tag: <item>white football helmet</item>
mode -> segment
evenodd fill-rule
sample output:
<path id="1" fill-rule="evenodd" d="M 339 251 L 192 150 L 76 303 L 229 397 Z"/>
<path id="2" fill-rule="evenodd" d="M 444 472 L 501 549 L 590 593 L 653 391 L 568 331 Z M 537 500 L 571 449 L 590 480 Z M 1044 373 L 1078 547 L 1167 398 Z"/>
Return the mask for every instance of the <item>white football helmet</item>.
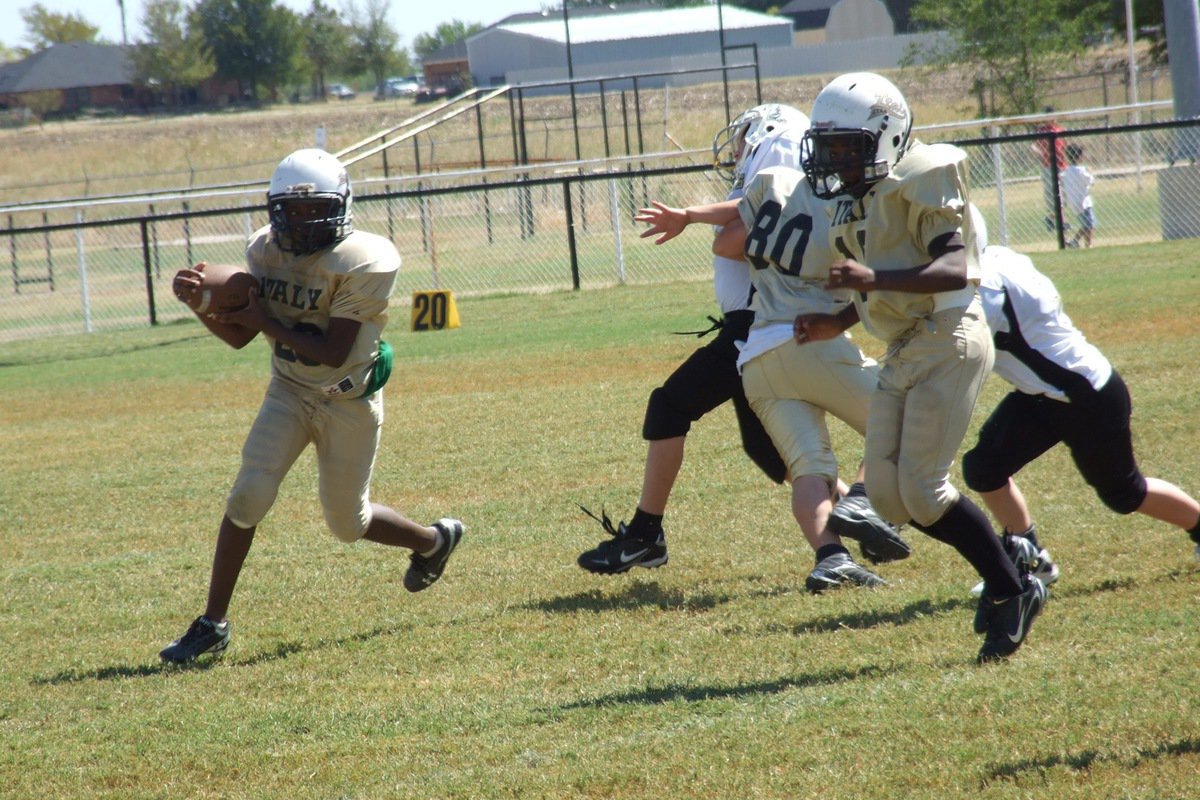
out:
<path id="1" fill-rule="evenodd" d="M 744 183 L 746 166 L 757 146 L 772 135 L 787 129 L 803 129 L 809 126 L 808 117 L 796 108 L 784 104 L 772 103 L 757 106 L 744 111 L 739 117 L 715 135 L 713 141 L 714 169 L 737 187 Z"/>
<path id="2" fill-rule="evenodd" d="M 334 244 L 352 233 L 352 192 L 347 172 L 335 156 L 321 149 L 302 149 L 289 154 L 275 169 L 268 189 L 268 213 L 275 241 L 284 251 L 296 254 L 309 254 Z M 302 203 L 306 209 L 305 213 L 297 215 L 294 208 Z M 328 203 L 323 209 L 313 209 L 314 203 Z"/>
<path id="3" fill-rule="evenodd" d="M 817 196 L 827 199 L 843 194 L 862 195 L 870 185 L 887 176 L 903 156 L 908 146 L 912 125 L 912 115 L 902 93 L 888 80 L 878 74 L 861 72 L 843 74 L 832 81 L 817 95 L 811 114 L 811 124 L 802 144 L 802 165 Z M 860 170 L 863 174 L 860 182 L 853 186 L 844 185 L 839 173 Z M 845 155 L 848 149 L 853 155 Z"/>

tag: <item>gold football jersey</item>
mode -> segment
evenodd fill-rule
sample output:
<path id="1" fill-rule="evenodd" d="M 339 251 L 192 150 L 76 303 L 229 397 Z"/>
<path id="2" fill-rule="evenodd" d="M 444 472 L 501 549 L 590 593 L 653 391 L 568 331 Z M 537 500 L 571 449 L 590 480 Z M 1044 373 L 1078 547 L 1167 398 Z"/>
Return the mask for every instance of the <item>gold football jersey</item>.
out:
<path id="1" fill-rule="evenodd" d="M 966 246 L 969 284 L 965 290 L 927 294 L 893 291 L 854 292 L 853 296 L 865 329 L 888 342 L 898 337 L 919 321 L 944 308 L 965 307 L 971 302 L 980 274 L 968 207 L 968 192 L 966 182 L 966 153 L 953 145 L 913 143 L 889 176 L 876 183 L 862 199 L 832 207 L 831 241 L 838 258 L 852 258 L 876 271 L 909 269 L 932 261 L 927 245 L 939 236 L 960 230 Z"/>
<path id="2" fill-rule="evenodd" d="M 249 270 L 259 281 L 261 301 L 270 315 L 293 329 L 324 333 L 333 317 L 355 319 L 362 324 L 346 361 L 340 367 L 330 367 L 302 356 L 285 345 L 267 337 L 272 350 L 272 374 L 296 386 L 330 396 L 360 396 L 368 380 L 378 349 L 401 259 L 393 243 L 384 237 L 357 230 L 335 245 L 312 254 L 296 255 L 282 251 L 273 241 L 269 225 L 251 236 L 246 253 Z"/>
<path id="3" fill-rule="evenodd" d="M 739 206 L 739 212 L 747 230 L 745 251 L 755 292 L 751 306 L 755 313 L 754 328 L 792 320 L 800 313 L 835 313 L 849 302 L 849 293 L 825 289 L 829 268 L 834 259 L 830 236 L 830 215 L 825 208 L 833 201 L 823 201 L 815 196 L 803 172 L 779 165 L 760 171 L 748 186 Z"/>

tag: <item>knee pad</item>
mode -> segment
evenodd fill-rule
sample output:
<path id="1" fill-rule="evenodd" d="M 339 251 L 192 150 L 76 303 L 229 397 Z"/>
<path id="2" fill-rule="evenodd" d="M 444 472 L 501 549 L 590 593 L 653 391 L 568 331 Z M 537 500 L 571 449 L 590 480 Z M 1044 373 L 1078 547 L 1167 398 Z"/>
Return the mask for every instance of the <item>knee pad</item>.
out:
<path id="1" fill-rule="evenodd" d="M 966 486 L 974 492 L 988 492 L 996 490 L 1006 485 L 1011 476 L 1004 473 L 997 460 L 983 455 L 977 447 L 964 454 L 962 461 L 962 474 Z"/>
<path id="2" fill-rule="evenodd" d="M 275 501 L 279 483 L 265 474 L 252 472 L 239 475 L 227 499 L 226 516 L 237 526 L 243 528 L 252 528 L 257 526 L 265 516 Z"/>
<path id="3" fill-rule="evenodd" d="M 327 508 L 324 514 L 327 526 L 332 535 L 340 541 L 347 544 L 356 542 L 363 537 L 370 523 L 370 516 L 369 512 L 350 513 L 338 511 L 333 511 Z"/>
<path id="4" fill-rule="evenodd" d="M 935 476 L 913 476 L 900 472 L 898 486 L 901 500 L 912 521 L 924 525 L 929 525 L 941 519 L 949 508 L 959 500 L 959 493 L 948 480 L 948 475 L 939 479 Z"/>
<path id="5" fill-rule="evenodd" d="M 910 522 L 911 517 L 902 500 L 897 485 L 891 481 L 871 480 L 872 472 L 868 469 L 865 484 L 867 494 L 872 506 L 881 517 L 894 525 L 902 525 Z"/>
<path id="6" fill-rule="evenodd" d="M 649 441 L 668 439 L 687 435 L 694 420 L 687 411 L 675 402 L 662 386 L 652 391 L 649 398 L 644 419 L 642 437 Z"/>
<path id="7" fill-rule="evenodd" d="M 1107 507 L 1118 514 L 1127 515 L 1135 512 L 1142 505 L 1147 495 L 1147 484 L 1145 479 L 1141 474 L 1137 474 L 1135 480 L 1120 487 L 1096 488 L 1098 496 Z"/>

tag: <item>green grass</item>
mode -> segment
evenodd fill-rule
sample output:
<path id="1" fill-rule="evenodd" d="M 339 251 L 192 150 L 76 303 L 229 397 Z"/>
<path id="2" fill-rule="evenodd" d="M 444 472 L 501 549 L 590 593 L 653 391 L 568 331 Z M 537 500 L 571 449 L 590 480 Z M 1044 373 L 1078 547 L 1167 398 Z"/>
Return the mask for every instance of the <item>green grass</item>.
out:
<path id="1" fill-rule="evenodd" d="M 949 550 L 912 531 L 913 557 L 881 568 L 890 588 L 813 597 L 802 591 L 811 556 L 788 512 L 786 491 L 763 482 L 739 451 L 732 414 L 725 407 L 695 426 L 667 520 L 672 562 L 663 569 L 610 578 L 586 575 L 573 560 L 601 534 L 574 503 L 627 518 L 636 500 L 645 450 L 639 434 L 646 395 L 697 343 L 669 332 L 694 329 L 713 308 L 706 283 L 460 299 L 461 329 L 414 335 L 399 311 L 389 334 L 397 351 L 373 496 L 420 520 L 459 514 L 469 530 L 442 583 L 416 596 L 400 588 L 405 554 L 365 543 L 343 546 L 323 531 L 311 455 L 301 458 L 260 531 L 231 608 L 235 639 L 224 659 L 192 670 L 161 669 L 155 653 L 202 608 L 215 530 L 245 432 L 261 398 L 268 361 L 261 344 L 232 352 L 189 321 L 153 329 L 1 344 L 0 555 L 0 795 L 17 798 L 289 797 L 294 798 L 1187 798 L 1200 791 L 1200 717 L 1195 616 L 1200 576 L 1184 534 L 1161 523 L 1107 512 L 1058 450 L 1028 468 L 1020 480 L 1063 575 L 1029 641 L 1011 664 L 976 668 L 969 569 Z M 1038 263 L 1060 286 L 1069 314 L 1117 364 L 1133 390 L 1135 439 L 1145 472 L 1199 491 L 1194 362 L 1199 343 L 1192 312 L 1200 275 L 1188 243 L 1045 254 Z M 838 426 L 834 442 L 845 464 L 856 462 L 862 444 Z M 992 381 L 975 424 L 1004 392 Z"/>

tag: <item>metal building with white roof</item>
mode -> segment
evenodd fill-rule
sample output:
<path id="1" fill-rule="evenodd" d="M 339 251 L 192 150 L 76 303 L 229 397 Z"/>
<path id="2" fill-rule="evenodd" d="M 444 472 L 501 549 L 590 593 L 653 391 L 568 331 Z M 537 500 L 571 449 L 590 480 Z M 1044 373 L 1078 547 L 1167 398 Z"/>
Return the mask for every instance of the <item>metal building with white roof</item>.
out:
<path id="1" fill-rule="evenodd" d="M 512 82 L 514 73 L 546 72 L 545 80 L 567 78 L 567 38 L 569 25 L 570 56 L 575 77 L 630 74 L 641 71 L 648 60 L 703 55 L 719 64 L 722 32 L 726 48 L 755 44 L 760 48 L 788 47 L 792 44 L 791 21 L 783 17 L 766 15 L 736 7 L 703 6 L 570 16 L 566 23 L 558 12 L 548 12 L 544 18 L 499 23 L 466 39 L 470 69 L 477 85 L 495 85 Z"/>

